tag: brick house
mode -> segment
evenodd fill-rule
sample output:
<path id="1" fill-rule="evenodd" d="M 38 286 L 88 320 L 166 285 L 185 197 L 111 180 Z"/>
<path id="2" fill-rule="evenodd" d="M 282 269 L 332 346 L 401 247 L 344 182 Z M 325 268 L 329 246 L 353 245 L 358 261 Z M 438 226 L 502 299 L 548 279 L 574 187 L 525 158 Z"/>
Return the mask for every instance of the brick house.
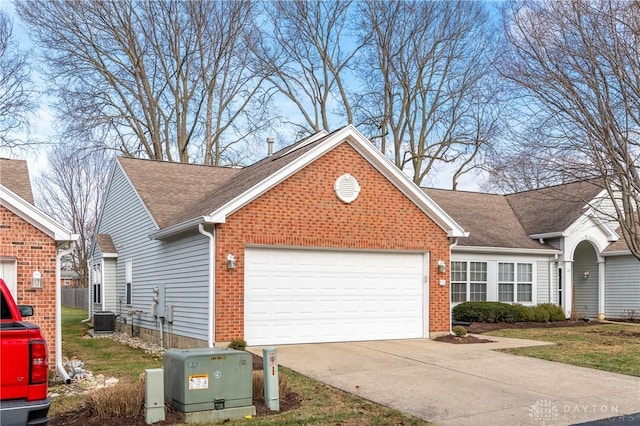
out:
<path id="1" fill-rule="evenodd" d="M 34 201 L 26 161 L 20 160 L 0 159 L 0 275 L 7 284 L 18 304 L 34 306 L 35 315 L 27 319 L 40 326 L 47 341 L 49 349 L 51 367 L 60 359 L 60 337 L 56 330 L 56 314 L 59 310 L 59 286 L 61 274 L 59 260 L 77 237 L 34 206 Z"/>
<path id="2" fill-rule="evenodd" d="M 94 311 L 114 311 L 119 325 L 141 336 L 165 341 L 167 346 L 203 346 L 243 338 L 251 345 L 429 337 L 450 331 L 449 274 L 450 246 L 455 238 L 467 236 L 464 230 L 351 125 L 331 133 L 320 132 L 279 151 L 244 169 L 214 167 L 122 158 L 116 159 L 108 184 L 92 251 L 90 288 Z"/>

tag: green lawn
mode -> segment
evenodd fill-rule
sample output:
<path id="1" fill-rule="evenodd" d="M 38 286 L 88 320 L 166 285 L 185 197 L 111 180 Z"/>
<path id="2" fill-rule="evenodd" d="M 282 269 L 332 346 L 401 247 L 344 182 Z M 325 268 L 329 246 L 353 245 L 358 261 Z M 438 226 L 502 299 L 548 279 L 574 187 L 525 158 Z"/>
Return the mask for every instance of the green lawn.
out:
<path id="1" fill-rule="evenodd" d="M 537 340 L 557 343 L 556 345 L 513 349 L 504 350 L 508 353 L 533 357 L 612 372 L 635 376 L 640 376 L 640 326 L 611 324 L 592 326 L 557 328 L 507 329 L 486 333 L 488 335 Z"/>
<path id="2" fill-rule="evenodd" d="M 287 387 L 299 395 L 301 406 L 281 414 L 225 423 L 237 425 L 302 425 L 429 425 L 429 423 L 336 389 L 282 367 L 279 373 L 287 376 Z M 138 380 L 139 375 L 147 368 L 163 367 L 162 360 L 106 338 L 98 339 L 86 338 L 88 325 L 80 322 L 88 316 L 86 311 L 63 307 L 62 312 L 63 346 L 63 355 L 68 358 L 75 356 L 83 361 L 87 370 L 91 371 L 94 375 L 101 374 L 118 378 L 124 382 Z M 60 413 L 78 409 L 83 403 L 83 396 L 57 397 L 53 402 L 50 415 L 54 417 Z"/>

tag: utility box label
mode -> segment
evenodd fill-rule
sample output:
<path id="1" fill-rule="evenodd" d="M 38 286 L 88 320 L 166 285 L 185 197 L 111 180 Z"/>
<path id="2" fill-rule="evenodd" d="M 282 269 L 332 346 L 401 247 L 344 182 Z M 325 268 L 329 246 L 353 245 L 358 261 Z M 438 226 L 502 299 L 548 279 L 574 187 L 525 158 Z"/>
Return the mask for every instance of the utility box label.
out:
<path id="1" fill-rule="evenodd" d="M 189 378 L 189 390 L 199 390 L 208 389 L 209 385 L 209 378 L 207 373 L 202 375 L 189 375 L 188 380 Z"/>

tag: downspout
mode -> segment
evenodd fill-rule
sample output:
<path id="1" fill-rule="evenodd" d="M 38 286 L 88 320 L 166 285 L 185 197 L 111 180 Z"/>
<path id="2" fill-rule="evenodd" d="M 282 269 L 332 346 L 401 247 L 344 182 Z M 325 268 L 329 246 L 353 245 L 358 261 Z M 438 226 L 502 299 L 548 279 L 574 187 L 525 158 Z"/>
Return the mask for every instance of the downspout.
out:
<path id="1" fill-rule="evenodd" d="M 56 297 L 55 308 L 55 353 L 56 369 L 58 374 L 63 380 L 65 384 L 71 384 L 71 379 L 70 377 L 64 368 L 62 362 L 62 351 L 61 308 L 61 258 L 71 253 L 74 251 L 70 248 L 65 250 L 63 249 L 59 250 L 56 256 L 56 286 L 55 293 Z"/>
<path id="2" fill-rule="evenodd" d="M 209 238 L 209 270 L 208 285 L 209 289 L 208 302 L 208 314 L 209 318 L 208 325 L 208 347 L 212 349 L 215 345 L 215 335 L 214 337 L 215 329 L 215 237 L 213 233 L 206 231 L 203 222 L 199 226 L 199 232 Z"/>
<path id="3" fill-rule="evenodd" d="M 450 314 L 450 319 L 449 323 L 450 327 L 450 333 L 448 334 L 453 334 L 452 327 L 453 318 L 452 317 L 451 296 L 451 283 L 450 281 L 449 290 L 449 295 L 448 295 Z M 450 238 L 450 248 L 449 246 L 450 262 L 449 269 L 451 268 L 452 256 L 452 248 L 458 245 L 458 239 L 457 237 L 455 238 Z"/>
<path id="4" fill-rule="evenodd" d="M 80 322 L 85 323 L 86 323 L 90 321 L 92 317 L 91 316 L 91 306 L 92 296 L 91 291 L 92 293 L 93 273 L 91 267 L 90 261 L 91 260 L 87 259 L 87 269 L 88 275 L 89 275 L 87 284 L 88 288 L 87 296 L 87 311 L 88 317 Z"/>
<path id="5" fill-rule="evenodd" d="M 554 255 L 554 259 L 549 262 L 549 298 L 548 302 L 553 304 L 553 300 L 556 296 L 558 292 L 553 293 L 553 282 L 554 276 L 557 277 L 557 271 L 558 259 L 559 255 L 557 253 Z M 556 304 L 559 305 L 559 301 L 558 300 Z M 554 271 L 554 266 L 556 267 Z"/>

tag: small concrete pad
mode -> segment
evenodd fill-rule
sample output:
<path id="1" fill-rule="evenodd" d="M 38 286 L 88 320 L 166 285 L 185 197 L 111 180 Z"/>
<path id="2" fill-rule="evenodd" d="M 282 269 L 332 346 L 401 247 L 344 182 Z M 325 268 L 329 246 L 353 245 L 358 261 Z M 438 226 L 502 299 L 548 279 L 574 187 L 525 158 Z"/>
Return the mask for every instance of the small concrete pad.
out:
<path id="1" fill-rule="evenodd" d="M 466 344 L 458 345 L 423 339 L 298 345 L 284 345 L 278 347 L 279 364 L 338 388 L 440 425 L 568 425 L 640 412 L 640 378 L 503 353 L 494 349 L 546 345 L 550 343 L 490 336 L 493 343 Z M 247 350 L 260 355 L 261 348 L 254 347 Z"/>

